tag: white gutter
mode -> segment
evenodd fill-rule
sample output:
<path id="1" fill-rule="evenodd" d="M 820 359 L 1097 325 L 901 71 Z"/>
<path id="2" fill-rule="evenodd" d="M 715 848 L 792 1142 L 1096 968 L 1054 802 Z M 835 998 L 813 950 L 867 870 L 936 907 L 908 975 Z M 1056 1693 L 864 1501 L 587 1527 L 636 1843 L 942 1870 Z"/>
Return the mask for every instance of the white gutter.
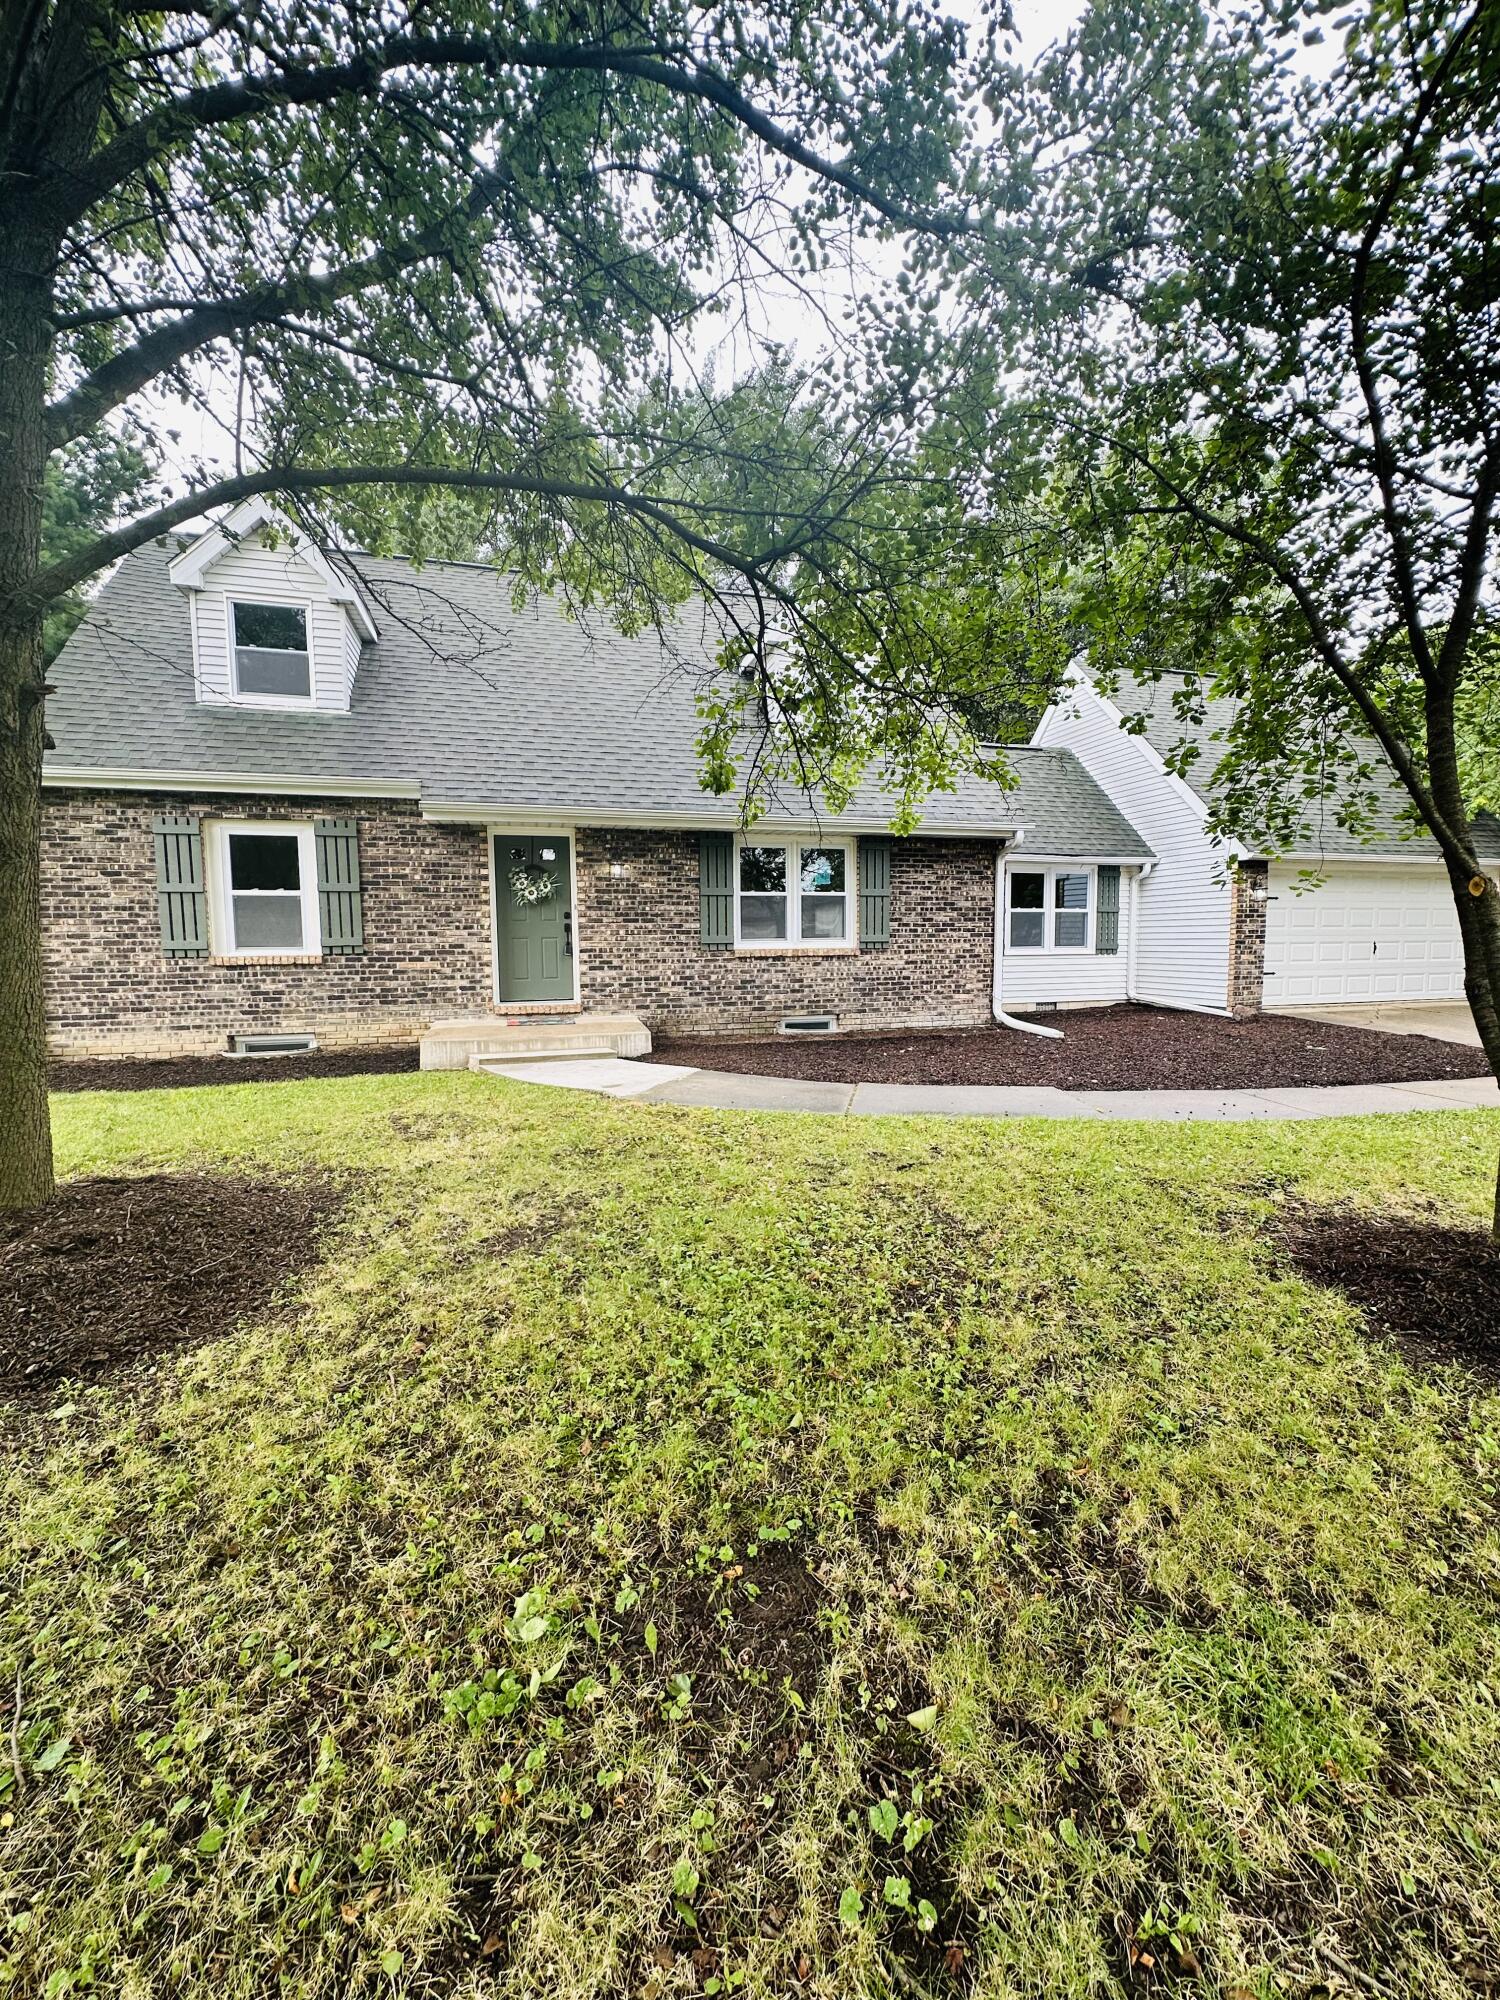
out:
<path id="1" fill-rule="evenodd" d="M 1004 889 L 1006 850 L 1002 845 L 996 853 L 994 940 L 992 990 L 992 1015 L 996 1024 L 1020 1032 L 1050 1039 L 1064 1039 L 1062 1031 L 1009 1015 L 1003 1010 L 1002 973 L 1005 913 L 1004 906 Z"/>

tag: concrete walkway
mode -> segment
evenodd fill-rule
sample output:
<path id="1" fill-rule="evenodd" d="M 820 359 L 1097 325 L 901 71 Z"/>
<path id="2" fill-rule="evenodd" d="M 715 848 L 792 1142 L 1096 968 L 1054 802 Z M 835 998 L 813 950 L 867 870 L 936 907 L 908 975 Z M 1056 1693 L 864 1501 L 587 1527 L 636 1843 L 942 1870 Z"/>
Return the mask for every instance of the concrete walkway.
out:
<path id="1" fill-rule="evenodd" d="M 1451 1002 L 1382 1002 L 1274 1009 L 1274 1013 L 1340 1026 L 1365 1029 L 1399 1035 L 1418 1035 L 1474 1047 L 1481 1046 L 1479 1032 L 1466 1001 Z"/>
<path id="2" fill-rule="evenodd" d="M 848 1115 L 922 1115 L 1214 1121 L 1313 1118 L 1452 1109 L 1500 1108 L 1500 1085 L 1492 1078 L 1400 1084 L 1220 1091 L 1064 1091 L 1046 1088 L 819 1082 L 602 1058 L 579 1061 L 486 1063 L 487 1072 L 523 1082 L 586 1090 L 609 1096 L 703 1107 Z"/>

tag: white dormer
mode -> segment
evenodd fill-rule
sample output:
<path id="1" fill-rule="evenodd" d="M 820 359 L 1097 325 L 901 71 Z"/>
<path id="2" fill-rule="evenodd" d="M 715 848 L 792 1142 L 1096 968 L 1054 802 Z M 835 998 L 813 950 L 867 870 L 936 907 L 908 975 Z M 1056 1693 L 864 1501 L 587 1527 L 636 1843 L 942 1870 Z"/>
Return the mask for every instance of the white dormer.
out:
<path id="1" fill-rule="evenodd" d="M 192 622 L 195 694 L 199 702 L 282 712 L 348 712 L 362 645 L 379 636 L 371 611 L 357 589 L 291 521 L 262 498 L 244 503 L 173 558 L 168 573 L 188 597 Z"/>

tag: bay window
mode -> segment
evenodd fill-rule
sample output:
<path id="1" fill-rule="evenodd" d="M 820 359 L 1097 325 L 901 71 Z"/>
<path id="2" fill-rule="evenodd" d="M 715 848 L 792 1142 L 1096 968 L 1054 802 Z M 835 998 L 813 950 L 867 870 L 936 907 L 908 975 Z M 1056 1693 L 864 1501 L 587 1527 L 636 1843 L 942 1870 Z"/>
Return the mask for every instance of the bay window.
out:
<path id="1" fill-rule="evenodd" d="M 785 946 L 826 947 L 848 944 L 852 938 L 850 883 L 852 863 L 848 844 L 775 841 L 744 841 L 738 851 L 736 884 L 737 942 L 744 948 Z"/>
<path id="2" fill-rule="evenodd" d="M 1092 942 L 1095 873 L 1092 869 L 1014 866 L 1007 871 L 1006 947 L 1011 952 L 1036 951 L 1048 952 L 1089 951 Z"/>

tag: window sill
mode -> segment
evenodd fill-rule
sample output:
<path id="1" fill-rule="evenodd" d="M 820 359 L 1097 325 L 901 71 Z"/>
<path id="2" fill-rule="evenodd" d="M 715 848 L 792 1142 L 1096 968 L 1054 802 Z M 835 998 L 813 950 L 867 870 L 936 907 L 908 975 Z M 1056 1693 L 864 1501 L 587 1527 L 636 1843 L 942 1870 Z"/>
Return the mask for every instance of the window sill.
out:
<path id="1" fill-rule="evenodd" d="M 751 959 L 784 958 L 851 957 L 858 956 L 860 947 L 847 944 L 821 945 L 773 944 L 764 946 L 736 945 L 732 955 Z"/>
<path id="2" fill-rule="evenodd" d="M 211 954 L 207 962 L 213 966 L 240 967 L 302 965 L 319 962 L 325 956 L 321 951 L 309 952 L 261 954 L 251 953 Z"/>

